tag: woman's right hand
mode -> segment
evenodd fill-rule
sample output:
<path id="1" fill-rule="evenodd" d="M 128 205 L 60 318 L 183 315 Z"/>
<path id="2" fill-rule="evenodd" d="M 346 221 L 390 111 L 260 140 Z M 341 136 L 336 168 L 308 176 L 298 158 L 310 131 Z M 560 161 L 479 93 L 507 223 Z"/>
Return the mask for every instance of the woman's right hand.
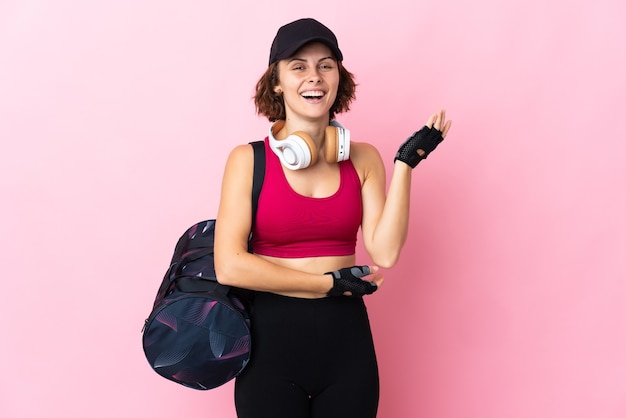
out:
<path id="1" fill-rule="evenodd" d="M 382 274 L 377 266 L 351 266 L 353 267 L 343 268 L 332 272 L 324 273 L 333 276 L 333 287 L 328 291 L 328 296 L 346 296 L 359 297 L 374 293 L 382 283 L 384 279 Z"/>

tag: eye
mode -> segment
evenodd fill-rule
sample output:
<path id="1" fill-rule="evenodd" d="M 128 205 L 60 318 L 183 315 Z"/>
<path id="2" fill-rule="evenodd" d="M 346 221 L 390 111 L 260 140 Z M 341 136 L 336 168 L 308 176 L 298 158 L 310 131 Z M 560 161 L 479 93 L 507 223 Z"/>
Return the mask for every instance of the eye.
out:
<path id="1" fill-rule="evenodd" d="M 300 71 L 304 70 L 305 66 L 302 64 L 294 64 L 291 68 L 291 70 L 296 71 Z"/>

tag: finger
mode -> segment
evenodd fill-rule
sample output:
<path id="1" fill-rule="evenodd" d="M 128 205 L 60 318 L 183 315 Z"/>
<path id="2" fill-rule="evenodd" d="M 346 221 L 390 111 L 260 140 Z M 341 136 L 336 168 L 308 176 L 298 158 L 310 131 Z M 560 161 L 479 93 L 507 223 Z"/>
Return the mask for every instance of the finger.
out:
<path id="1" fill-rule="evenodd" d="M 438 112 L 437 117 L 434 124 L 435 129 L 441 131 L 441 128 L 444 123 L 445 119 L 445 109 L 444 111 L 443 109 Z"/>
<path id="2" fill-rule="evenodd" d="M 432 128 L 433 124 L 435 121 L 437 117 L 437 114 L 435 113 L 430 116 L 426 124 L 426 125 L 429 129 Z"/>
<path id="3" fill-rule="evenodd" d="M 360 279 L 371 282 L 376 283 L 381 280 L 384 277 L 382 272 L 380 272 L 378 266 L 370 266 L 371 273 L 367 276 Z"/>
<path id="4" fill-rule="evenodd" d="M 449 131 L 452 124 L 452 121 L 447 121 L 444 126 L 442 130 L 442 137 L 445 138 L 448 132 Z"/>
<path id="5" fill-rule="evenodd" d="M 369 266 L 355 266 L 350 269 L 351 274 L 358 278 L 361 278 L 370 274 L 371 270 Z"/>

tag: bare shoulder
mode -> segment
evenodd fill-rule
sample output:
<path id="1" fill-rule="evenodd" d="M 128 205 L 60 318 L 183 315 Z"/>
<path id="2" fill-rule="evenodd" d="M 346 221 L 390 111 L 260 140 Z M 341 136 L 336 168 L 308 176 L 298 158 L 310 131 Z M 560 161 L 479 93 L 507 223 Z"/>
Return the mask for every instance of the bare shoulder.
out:
<path id="1" fill-rule="evenodd" d="M 379 157 L 379 152 L 377 148 L 371 144 L 364 142 L 351 142 L 350 147 L 350 153 L 352 157 L 359 158 L 366 158 Z"/>
<path id="2" fill-rule="evenodd" d="M 366 142 L 351 142 L 350 147 L 350 157 L 361 179 L 362 183 L 373 173 L 379 174 L 384 171 L 384 165 L 380 153 L 376 147 Z"/>
<path id="3" fill-rule="evenodd" d="M 239 165 L 240 164 L 244 164 L 247 162 L 253 162 L 253 150 L 250 144 L 241 144 L 232 149 L 229 155 L 228 160 L 229 164 L 232 163 Z"/>
<path id="4" fill-rule="evenodd" d="M 248 144 L 243 144 L 237 146 L 231 150 L 227 160 L 224 173 L 226 177 L 234 176 L 238 178 L 241 176 L 245 177 L 251 175 L 253 170 L 254 158 L 254 153 L 252 147 Z"/>

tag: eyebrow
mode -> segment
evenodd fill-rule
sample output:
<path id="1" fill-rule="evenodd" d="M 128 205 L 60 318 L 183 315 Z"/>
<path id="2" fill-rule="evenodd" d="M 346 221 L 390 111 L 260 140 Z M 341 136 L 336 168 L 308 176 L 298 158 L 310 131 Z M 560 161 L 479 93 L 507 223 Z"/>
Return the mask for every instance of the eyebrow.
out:
<path id="1" fill-rule="evenodd" d="M 306 62 L 306 60 L 304 58 L 294 57 L 288 60 L 289 63 L 295 61 L 301 61 Z M 320 62 L 329 59 L 333 60 L 333 61 L 337 60 L 332 56 L 328 56 L 320 59 L 317 61 Z"/>

